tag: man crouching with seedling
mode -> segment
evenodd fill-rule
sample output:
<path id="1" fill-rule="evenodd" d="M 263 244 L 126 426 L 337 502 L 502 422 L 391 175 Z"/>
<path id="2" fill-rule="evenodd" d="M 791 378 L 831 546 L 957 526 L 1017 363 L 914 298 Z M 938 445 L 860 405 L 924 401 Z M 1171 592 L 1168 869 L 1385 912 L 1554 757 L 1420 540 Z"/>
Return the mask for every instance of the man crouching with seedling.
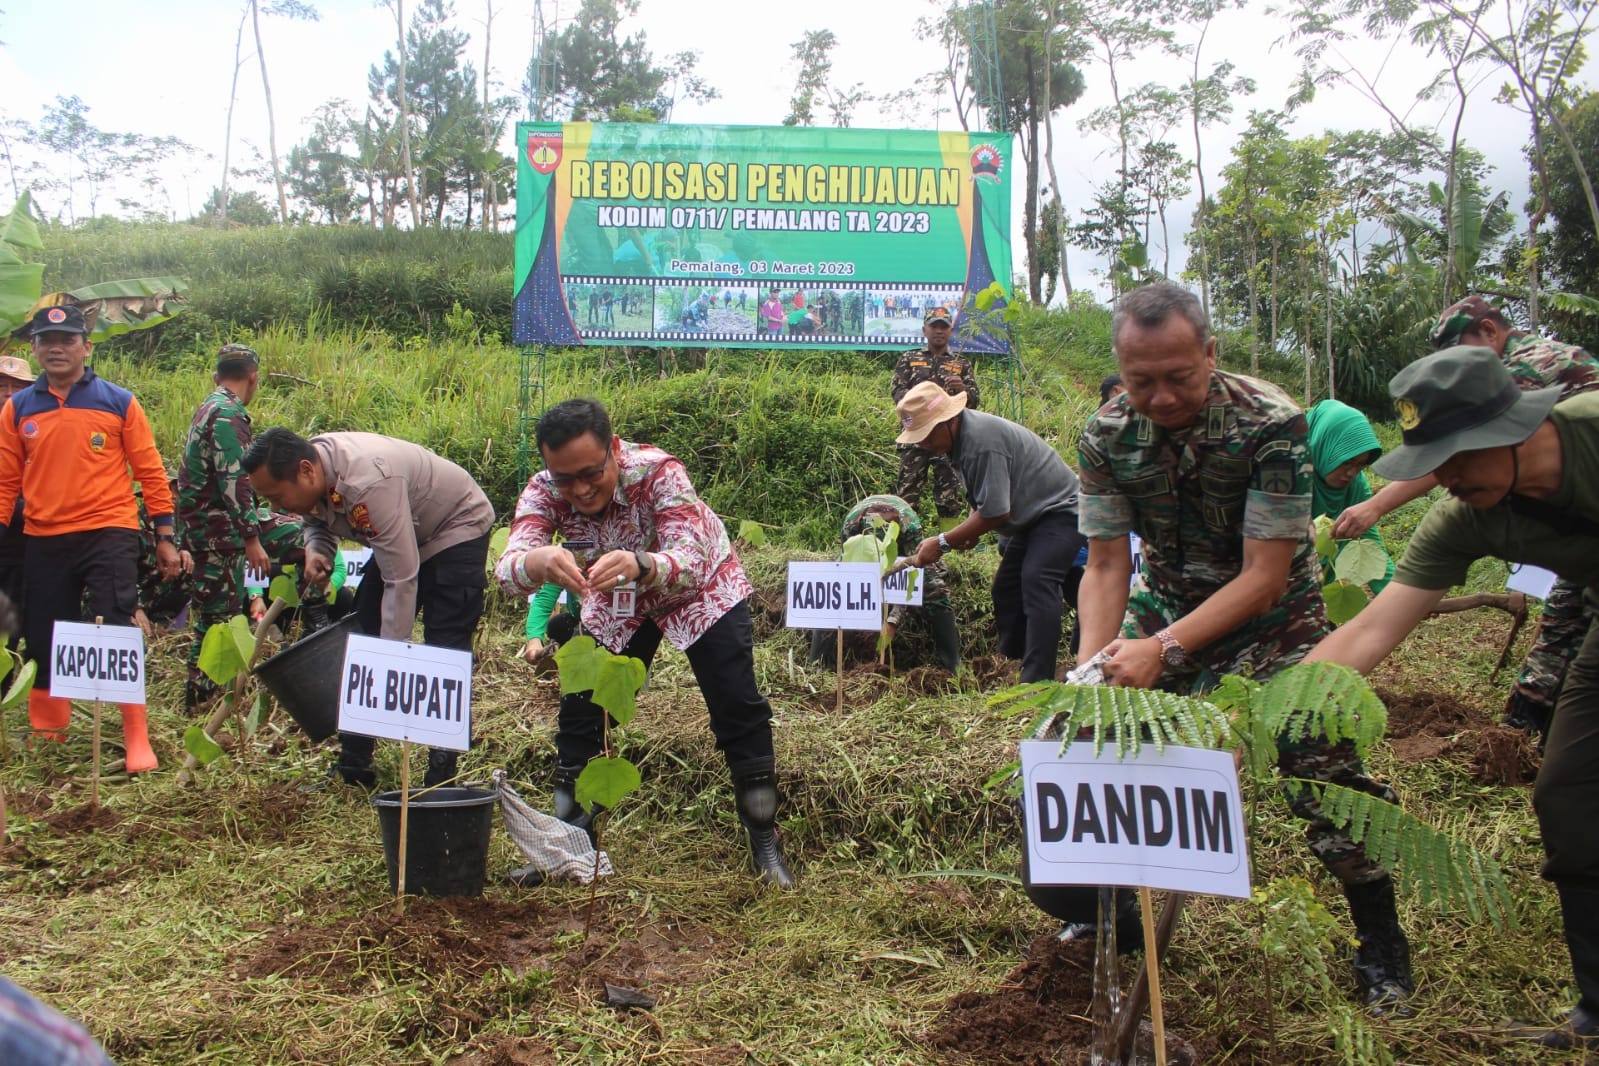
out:
<path id="1" fill-rule="evenodd" d="M 70 718 L 70 702 L 49 695 L 53 622 L 82 619 L 85 594 L 92 614 L 110 625 L 131 626 L 138 603 L 139 522 L 132 481 L 140 481 L 156 534 L 157 564 L 164 578 L 176 577 L 181 564 L 173 532 L 173 505 L 162 460 L 142 408 L 133 394 L 98 377 L 87 364 L 93 347 L 84 313 L 73 305 L 39 309 L 25 328 L 43 375 L 11 398 L 0 412 L 0 515 L 9 516 L 19 491 L 25 498 L 24 631 L 28 653 L 38 670 L 29 701 L 30 723 L 42 739 L 61 740 Z M 158 763 L 149 741 L 145 704 L 121 704 L 128 774 L 156 770 Z"/>
<path id="2" fill-rule="evenodd" d="M 752 859 L 762 882 L 788 888 L 795 882 L 784 860 L 775 825 L 778 799 L 769 701 L 758 690 L 754 673 L 752 625 L 746 599 L 753 591 L 719 517 L 699 499 L 680 460 L 654 447 L 627 442 L 613 434 L 608 412 L 596 400 L 574 399 L 553 406 L 540 419 L 534 432 L 545 468 L 533 477 L 519 500 L 507 547 L 495 573 L 506 592 L 524 597 L 553 581 L 581 598 L 582 629 L 608 650 L 650 664 L 663 636 L 687 656 L 709 711 L 711 730 L 731 772 L 738 814 L 747 831 Z M 557 719 L 554 806 L 558 818 L 589 829 L 594 814 L 578 806 L 575 793 L 578 774 L 601 750 L 605 713 L 583 692 L 563 695 Z"/>

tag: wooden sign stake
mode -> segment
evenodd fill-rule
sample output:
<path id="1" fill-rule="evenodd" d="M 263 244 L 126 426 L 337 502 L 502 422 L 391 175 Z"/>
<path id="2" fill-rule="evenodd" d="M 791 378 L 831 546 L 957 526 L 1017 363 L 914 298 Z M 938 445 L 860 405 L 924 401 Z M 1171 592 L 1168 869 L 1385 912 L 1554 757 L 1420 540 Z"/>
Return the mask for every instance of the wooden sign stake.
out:
<path id="1" fill-rule="evenodd" d="M 92 747 L 91 810 L 99 810 L 99 795 L 101 771 L 101 715 L 102 705 L 100 700 L 96 699 L 93 706 Z M 103 625 L 103 616 L 95 616 L 95 626 Z"/>
<path id="2" fill-rule="evenodd" d="M 837 713 L 842 714 L 844 707 L 844 665 L 843 661 L 844 647 L 844 630 L 840 627 L 836 632 L 836 665 L 837 675 L 836 708 Z"/>
<path id="3" fill-rule="evenodd" d="M 401 795 L 398 854 L 396 915 L 403 915 L 406 886 L 406 876 L 408 841 L 408 816 L 410 781 L 410 741 L 405 739 L 402 743 L 401 770 Z"/>
<path id="4" fill-rule="evenodd" d="M 1159 959 L 1160 951 L 1157 945 L 1151 890 L 1142 886 L 1139 890 L 1139 898 L 1143 928 L 1155 1056 L 1156 1066 L 1166 1066 L 1167 1058 L 1163 1016 L 1163 1006 L 1159 980 Z"/>

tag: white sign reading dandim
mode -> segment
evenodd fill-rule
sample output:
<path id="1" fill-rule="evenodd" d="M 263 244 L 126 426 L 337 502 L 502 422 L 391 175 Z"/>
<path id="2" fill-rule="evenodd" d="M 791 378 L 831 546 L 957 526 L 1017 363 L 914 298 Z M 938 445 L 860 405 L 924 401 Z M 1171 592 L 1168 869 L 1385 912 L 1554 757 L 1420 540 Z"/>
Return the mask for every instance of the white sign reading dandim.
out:
<path id="1" fill-rule="evenodd" d="M 789 562 L 786 603 L 786 626 L 790 628 L 817 629 L 878 630 L 882 627 L 882 570 L 876 563 L 810 562 Z"/>
<path id="2" fill-rule="evenodd" d="M 908 568 L 886 576 L 883 580 L 883 594 L 885 602 L 892 605 L 922 606 L 924 594 L 923 589 L 924 571 L 920 568 Z"/>
<path id="3" fill-rule="evenodd" d="M 1021 744 L 1024 786 L 1025 838 L 1033 883 L 1064 885 L 1119 885 L 1248 898 L 1251 890 L 1238 782 L 1232 754 L 1224 751 L 1168 746 L 1162 754 L 1146 744 L 1137 756 L 1119 760 L 1113 748 L 1105 748 L 1096 759 L 1091 743 L 1076 743 L 1062 753 L 1058 741 L 1028 741 Z"/>
<path id="4" fill-rule="evenodd" d="M 339 730 L 381 738 L 419 742 L 434 747 L 465 751 L 469 748 L 472 654 L 466 651 L 351 634 L 348 640 L 340 683 Z"/>
<path id="5" fill-rule="evenodd" d="M 57 698 L 95 700 L 120 703 L 146 703 L 143 631 L 135 626 L 117 626 L 57 621 L 54 626 L 50 663 L 50 695 Z"/>
<path id="6" fill-rule="evenodd" d="M 358 549 L 342 549 L 346 570 L 345 587 L 355 589 L 360 585 L 365 571 L 372 558 L 372 548 L 360 548 Z"/>

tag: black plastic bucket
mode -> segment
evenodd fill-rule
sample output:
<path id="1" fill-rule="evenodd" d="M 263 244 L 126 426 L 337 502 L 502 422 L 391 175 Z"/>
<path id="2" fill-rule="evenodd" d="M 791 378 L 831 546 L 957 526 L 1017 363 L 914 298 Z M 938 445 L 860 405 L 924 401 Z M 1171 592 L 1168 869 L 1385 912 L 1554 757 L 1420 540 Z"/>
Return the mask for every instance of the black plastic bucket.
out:
<path id="1" fill-rule="evenodd" d="M 406 893 L 439 896 L 481 896 L 485 881 L 488 850 L 497 795 L 493 792 L 466 788 L 437 788 L 423 791 L 413 790 L 409 805 L 406 868 Z M 391 890 L 398 888 L 401 793 L 397 790 L 379 794 L 371 800 L 378 811 Z"/>
<path id="2" fill-rule="evenodd" d="M 255 667 L 254 673 L 294 719 L 313 742 L 320 742 L 337 732 L 340 681 L 348 636 L 356 630 L 356 616 L 353 612 L 338 622 L 301 639 Z"/>

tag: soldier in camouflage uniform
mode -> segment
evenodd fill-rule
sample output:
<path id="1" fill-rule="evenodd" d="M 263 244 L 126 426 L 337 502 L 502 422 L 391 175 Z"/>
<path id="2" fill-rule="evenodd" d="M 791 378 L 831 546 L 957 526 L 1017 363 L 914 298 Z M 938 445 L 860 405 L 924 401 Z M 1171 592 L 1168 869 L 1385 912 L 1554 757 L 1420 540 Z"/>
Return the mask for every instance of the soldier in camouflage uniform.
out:
<path id="1" fill-rule="evenodd" d="M 892 397 L 897 405 L 915 384 L 933 380 L 951 394 L 964 391 L 967 395 L 967 410 L 977 410 L 979 405 L 979 391 L 970 359 L 949 350 L 954 315 L 949 308 L 941 306 L 929 309 L 924 316 L 926 347 L 904 353 L 895 364 L 891 385 Z M 914 445 L 899 445 L 900 470 L 896 494 L 914 509 L 918 506 L 929 466 L 933 469 L 937 512 L 941 520 L 959 519 L 965 512 L 965 500 L 961 480 L 950 457 L 934 455 Z"/>
<path id="2" fill-rule="evenodd" d="M 169 624 L 178 619 L 188 605 L 192 592 L 193 557 L 181 544 L 181 528 L 179 542 L 180 572 L 169 580 L 161 574 L 157 563 L 155 530 L 150 520 L 141 489 L 136 496 L 140 526 L 140 544 L 141 554 L 138 565 L 138 608 L 133 619 L 149 634 L 153 624 Z M 176 478 L 169 478 L 169 487 L 175 500 L 178 492 Z"/>
<path id="3" fill-rule="evenodd" d="M 902 558 L 914 554 L 923 536 L 922 521 L 914 507 L 898 496 L 879 494 L 866 497 L 854 505 L 844 519 L 840 540 L 846 540 L 872 530 L 875 518 L 885 525 L 891 522 L 898 522 L 897 552 Z M 959 637 L 947 583 L 947 566 L 940 561 L 923 568 L 921 617 L 926 621 L 941 664 L 953 674 L 960 666 Z M 830 663 L 834 655 L 835 635 L 832 631 L 815 631 L 811 646 L 811 662 Z M 908 608 L 897 604 L 889 608 L 887 623 L 891 637 L 903 621 Z"/>
<path id="4" fill-rule="evenodd" d="M 1123 297 L 1113 323 L 1113 341 L 1127 392 L 1100 409 L 1084 430 L 1079 447 L 1081 486 L 1080 531 L 1089 538 L 1089 561 L 1079 594 L 1083 652 L 1106 651 L 1105 676 L 1110 684 L 1201 693 L 1229 672 L 1264 678 L 1302 659 L 1328 631 L 1311 528 L 1312 467 L 1305 416 L 1279 388 L 1261 381 L 1217 370 L 1209 323 L 1193 294 L 1163 282 Z M 1347 833 L 1330 823 L 1308 792 L 1290 790 L 1290 806 L 1305 821 L 1312 850 L 1345 887 L 1360 941 L 1354 965 L 1364 1001 L 1373 1011 L 1399 1010 L 1412 991 L 1407 942 L 1397 920 L 1391 877 Z M 1391 788 L 1368 777 L 1349 743 L 1283 738 L 1279 768 L 1285 777 L 1326 781 L 1394 800 Z M 1145 568 L 1136 594 L 1128 594 L 1132 568 L 1128 532 L 1141 537 Z"/>
<path id="5" fill-rule="evenodd" d="M 194 558 L 192 604 L 195 635 L 190 651 L 185 702 L 191 712 L 215 693 L 215 686 L 199 667 L 199 653 L 207 630 L 244 611 L 248 601 L 244 578 L 245 566 L 264 574 L 275 560 L 282 566 L 304 562 L 301 524 L 260 506 L 239 461 L 254 437 L 246 406 L 256 393 L 259 381 L 259 358 L 253 349 L 240 343 L 221 347 L 213 380 L 217 387 L 198 408 L 191 423 L 178 480 L 178 519 L 184 546 Z"/>
<path id="6" fill-rule="evenodd" d="M 1515 329 L 1502 313 L 1480 295 L 1473 295 L 1443 310 L 1428 335 L 1436 351 L 1460 345 L 1488 347 L 1497 354 L 1522 392 L 1558 386 L 1564 399 L 1599 388 L 1599 361 L 1584 349 Z M 1596 614 L 1584 604 L 1581 587 L 1562 578 L 1556 582 L 1545 603 L 1536 640 L 1506 701 L 1504 723 L 1541 737 L 1546 734 L 1567 670 Z M 1418 480 L 1392 482 L 1358 507 L 1366 509 L 1359 519 L 1368 528 L 1389 511 L 1430 491 L 1438 482 L 1430 475 Z M 1334 532 L 1344 536 L 1344 521 L 1341 517 Z"/>

